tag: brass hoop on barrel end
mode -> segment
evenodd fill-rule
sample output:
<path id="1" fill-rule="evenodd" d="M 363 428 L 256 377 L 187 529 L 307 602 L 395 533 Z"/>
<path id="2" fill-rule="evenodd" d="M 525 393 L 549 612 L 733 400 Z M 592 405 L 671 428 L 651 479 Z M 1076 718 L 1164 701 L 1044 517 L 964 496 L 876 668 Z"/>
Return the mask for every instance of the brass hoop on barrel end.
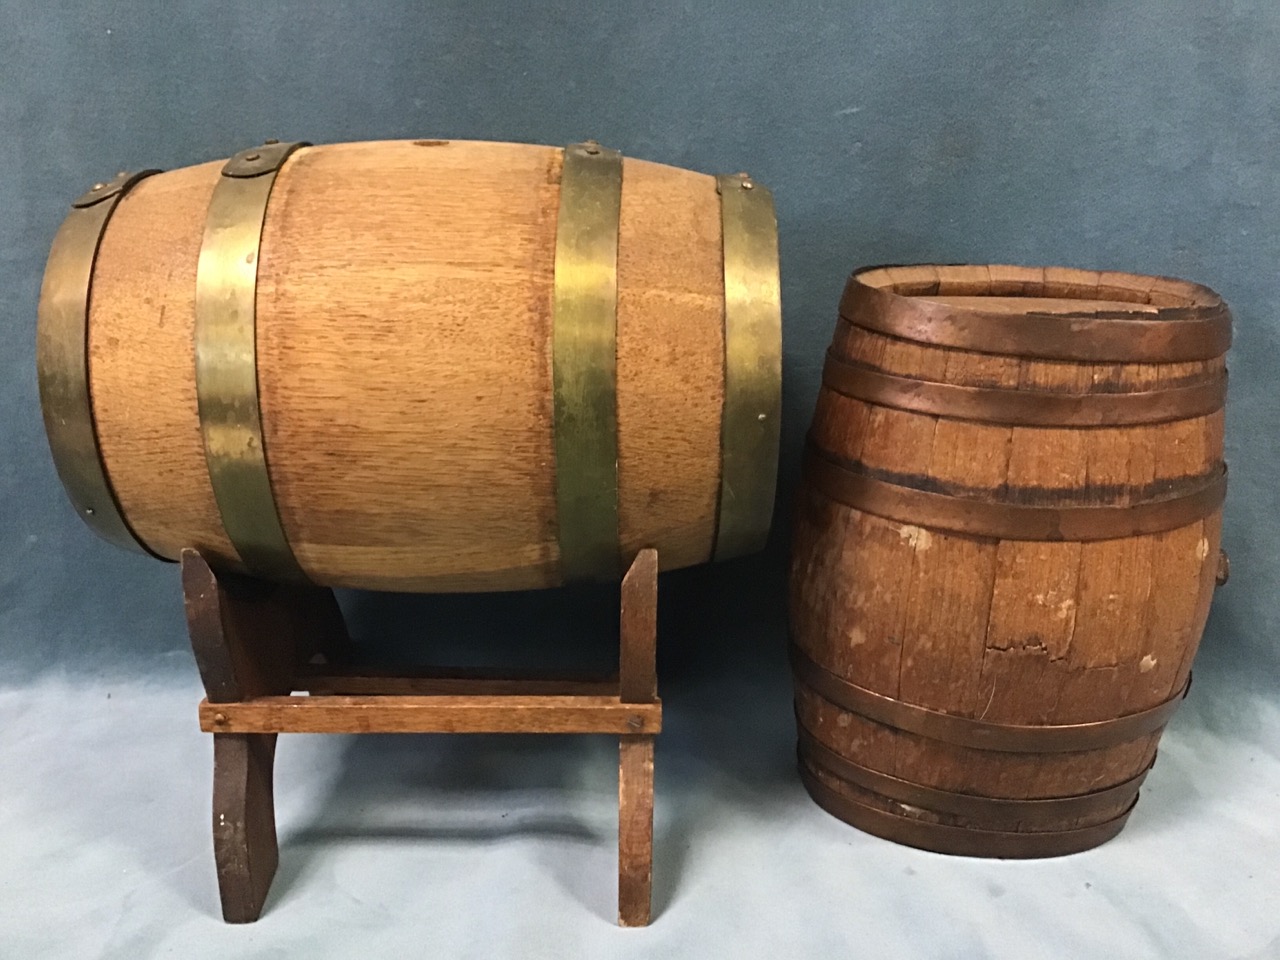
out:
<path id="1" fill-rule="evenodd" d="M 621 572 L 618 493 L 618 434 L 616 389 L 617 261 L 623 169 L 622 155 L 590 141 L 564 148 L 555 249 L 553 335 L 553 391 L 558 537 L 563 581 L 616 580 Z"/>
<path id="2" fill-rule="evenodd" d="M 1225 353 L 1231 344 L 1231 316 L 1225 304 L 1214 294 L 1205 305 L 1161 308 L 1150 311 L 1006 314 L 981 311 L 980 307 L 955 306 L 921 297 L 898 294 L 891 286 L 873 286 L 860 279 L 867 271 L 859 271 L 849 278 L 839 307 L 842 320 L 870 331 L 917 342 L 984 353 L 1065 361 L 1165 363 L 1213 359 Z M 1188 283 L 1187 288 L 1209 292 Z"/>
<path id="3" fill-rule="evenodd" d="M 130 527 L 112 489 L 101 454 L 91 400 L 88 348 L 88 321 L 96 256 L 110 219 L 124 196 L 140 181 L 161 171 L 150 169 L 135 173 L 121 173 L 108 182 L 100 183 L 77 200 L 55 236 L 45 270 L 38 309 L 37 372 L 43 418 L 56 470 L 76 511 L 95 533 L 115 545 L 155 555 Z"/>
<path id="4" fill-rule="evenodd" d="M 279 171 L 289 157 L 307 142 L 270 143 L 235 154 L 224 166 L 210 201 L 198 264 L 195 297 L 195 374 L 200 423 L 211 484 L 226 533 L 248 572 L 275 579 L 303 582 L 307 579 L 286 538 L 272 488 L 264 442 L 257 376 L 256 329 L 256 289 L 262 231 L 269 198 Z"/>
<path id="5" fill-rule="evenodd" d="M 781 314 L 776 213 L 770 191 L 743 174 L 717 177 L 722 219 L 725 313 L 724 317 L 725 375 L 721 436 L 721 475 L 714 557 L 718 561 L 763 549 L 770 529 L 776 489 L 781 413 Z"/>

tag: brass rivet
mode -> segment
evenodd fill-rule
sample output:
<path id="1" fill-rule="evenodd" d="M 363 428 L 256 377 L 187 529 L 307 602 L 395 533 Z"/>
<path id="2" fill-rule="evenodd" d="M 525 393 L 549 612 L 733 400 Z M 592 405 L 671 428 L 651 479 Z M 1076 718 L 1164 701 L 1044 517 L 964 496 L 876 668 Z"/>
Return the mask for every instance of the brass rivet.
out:
<path id="1" fill-rule="evenodd" d="M 249 162 L 256 161 L 260 159 L 260 153 L 252 153 L 245 156 L 244 159 Z"/>
<path id="2" fill-rule="evenodd" d="M 746 190 L 750 190 L 754 188 L 754 183 L 749 180 L 745 180 L 741 182 L 742 189 Z"/>
<path id="3" fill-rule="evenodd" d="M 218 724 L 224 724 L 227 722 L 227 718 L 225 714 L 219 712 L 214 714 L 214 722 Z"/>
<path id="4" fill-rule="evenodd" d="M 93 185 L 91 189 L 95 191 L 103 189 L 106 184 L 102 182 L 98 182 Z"/>
<path id="5" fill-rule="evenodd" d="M 276 138 L 269 138 L 264 141 L 264 145 L 277 145 L 280 141 Z"/>
<path id="6" fill-rule="evenodd" d="M 95 509 L 91 508 L 85 508 L 85 513 L 87 516 L 91 516 L 95 515 Z"/>

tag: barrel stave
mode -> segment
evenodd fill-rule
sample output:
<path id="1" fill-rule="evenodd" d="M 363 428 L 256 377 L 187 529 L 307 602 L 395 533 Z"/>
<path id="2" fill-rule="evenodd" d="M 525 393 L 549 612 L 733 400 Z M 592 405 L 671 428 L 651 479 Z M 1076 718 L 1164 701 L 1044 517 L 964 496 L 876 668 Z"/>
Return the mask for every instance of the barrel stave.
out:
<path id="1" fill-rule="evenodd" d="M 1055 725 L 1105 720 L 1159 705 L 1182 691 L 1207 612 L 1218 552 L 1220 510 L 1175 530 L 1086 542 L 1000 539 L 874 516 L 806 488 L 799 497 L 791 590 L 793 642 L 819 664 L 869 690 L 948 714 L 999 723 Z M 809 443 L 848 469 L 903 485 L 981 501 L 1065 505 L 1125 505 L 1193 490 L 1221 472 L 1222 409 L 1203 415 L 1116 427 L 1026 426 L 939 416 L 867 402 L 823 386 L 814 415 Z M 808 759 L 805 767 L 831 790 L 891 814 L 976 830 L 1050 832 L 1112 823 L 1117 831 L 1141 776 L 1153 759 L 1159 732 L 1102 748 L 1064 753 L 1009 753 L 956 746 L 869 720 L 824 699 L 797 679 L 797 720 L 822 744 L 868 769 L 942 790 L 1011 800 L 1075 796 L 1126 784 L 1089 805 L 1088 815 L 1054 818 L 1051 810 L 1022 821 L 1004 811 L 962 816 L 906 805 L 842 779 Z M 996 343 L 991 353 L 901 338 L 857 325 L 857 301 L 837 324 L 830 353 L 838 360 L 900 377 L 973 387 L 1078 396 L 1141 393 L 1215 380 L 1226 372 L 1222 356 L 1172 362 L 1082 361 L 1020 356 Z M 975 300 L 971 309 L 1016 315 L 1019 296 L 1089 297 L 1084 309 L 1157 317 L 1164 307 L 1222 308 L 1203 288 L 1125 275 L 1049 269 L 894 267 L 858 275 L 860 279 L 970 309 L 969 297 L 1005 297 L 996 305 Z M 908 841 L 945 848 L 953 841 L 917 837 Z"/>

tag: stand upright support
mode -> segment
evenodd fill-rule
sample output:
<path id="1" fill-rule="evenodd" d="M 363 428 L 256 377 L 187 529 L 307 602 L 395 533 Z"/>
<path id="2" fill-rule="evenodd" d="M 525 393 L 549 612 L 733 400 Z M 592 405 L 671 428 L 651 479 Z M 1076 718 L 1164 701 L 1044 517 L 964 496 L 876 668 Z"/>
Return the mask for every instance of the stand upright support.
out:
<path id="1" fill-rule="evenodd" d="M 657 552 L 641 550 L 621 585 L 619 672 L 608 678 L 535 679 L 455 671 L 389 675 L 337 669 L 347 658 L 349 641 L 342 615 L 330 589 L 281 585 L 215 570 L 196 549 L 182 553 L 182 578 L 190 637 L 207 696 L 200 706 L 201 729 L 214 735 L 213 837 L 223 915 L 228 923 L 252 922 L 259 917 L 278 862 L 272 782 L 276 735 L 280 733 L 601 733 L 619 735 L 619 925 L 647 926 L 651 915 L 654 737 L 661 729 L 661 705 L 656 689 Z M 320 654 L 327 663 L 318 670 L 313 664 Z"/>

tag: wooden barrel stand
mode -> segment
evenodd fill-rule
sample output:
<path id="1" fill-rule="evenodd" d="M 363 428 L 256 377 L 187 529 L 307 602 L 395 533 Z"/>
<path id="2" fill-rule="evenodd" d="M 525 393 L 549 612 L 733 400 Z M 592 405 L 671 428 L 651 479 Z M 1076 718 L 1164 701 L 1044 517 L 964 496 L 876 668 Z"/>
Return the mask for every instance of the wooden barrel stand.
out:
<path id="1" fill-rule="evenodd" d="M 214 735 L 213 838 L 223 916 L 230 923 L 252 922 L 259 917 L 278 862 L 272 783 L 276 736 L 281 733 L 549 733 L 613 734 L 619 736 L 619 925 L 647 926 L 651 915 L 654 737 L 661 730 L 662 708 L 656 692 L 655 654 L 658 557 L 654 549 L 641 550 L 621 582 L 619 673 L 605 678 L 510 677 L 477 672 L 425 671 L 409 676 L 342 670 L 348 640 L 345 624 L 331 589 L 274 583 L 214 569 L 200 552 L 188 548 L 180 557 L 189 634 L 207 696 L 199 708 L 201 729 Z"/>
<path id="2" fill-rule="evenodd" d="M 630 158 L 592 141 L 564 146 L 423 140 L 325 145 L 269 140 L 224 160 L 167 172 L 120 173 L 78 197 L 51 245 L 39 307 L 36 368 L 52 459 L 80 518 L 112 544 L 181 562 L 191 636 L 206 689 L 201 726 L 215 735 L 215 842 L 224 915 L 231 922 L 257 919 L 277 861 L 270 775 L 276 734 L 286 732 L 456 732 L 607 733 L 620 736 L 619 919 L 626 926 L 650 920 L 653 740 L 662 723 L 654 670 L 656 571 L 739 556 L 763 548 L 772 518 L 780 422 L 781 343 L 776 220 L 770 191 L 744 174 L 715 177 Z M 308 664 L 316 651 L 341 664 L 346 631 L 329 587 L 438 593 L 521 589 L 621 580 L 620 671 L 611 679 L 521 678 L 436 672 L 409 677 L 314 671 Z"/>

